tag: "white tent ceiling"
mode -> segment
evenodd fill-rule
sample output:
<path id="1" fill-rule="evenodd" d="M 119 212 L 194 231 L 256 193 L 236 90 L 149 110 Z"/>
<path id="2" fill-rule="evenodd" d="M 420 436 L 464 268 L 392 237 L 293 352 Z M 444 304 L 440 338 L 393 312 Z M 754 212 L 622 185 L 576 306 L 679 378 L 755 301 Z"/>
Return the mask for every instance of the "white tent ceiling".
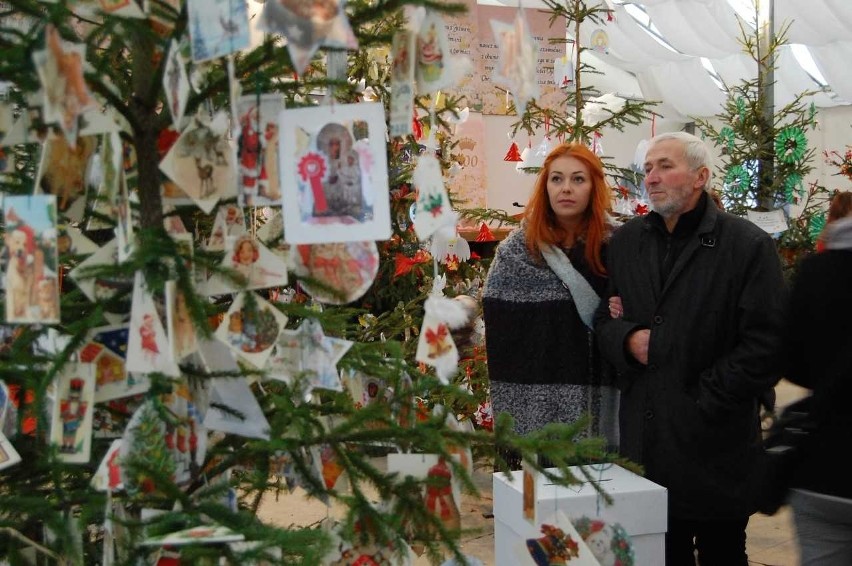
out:
<path id="1" fill-rule="evenodd" d="M 736 84 L 757 75 L 757 64 L 742 50 L 740 26 L 750 27 L 731 4 L 751 4 L 746 0 L 600 0 L 613 9 L 613 19 L 600 26 L 594 24 L 581 27 L 580 45 L 591 46 L 591 35 L 602 28 L 609 40 L 606 52 L 594 51 L 593 55 L 604 63 L 603 72 L 613 68 L 623 71 L 617 85 L 607 84 L 617 92 L 638 95 L 648 100 L 662 101 L 659 112 L 669 118 L 686 120 L 690 117 L 709 117 L 721 111 L 725 95 L 707 69 L 708 63 L 725 84 Z M 820 90 L 820 85 L 800 63 L 794 52 L 794 44 L 805 45 L 827 86 L 811 98 L 818 108 L 852 104 L 852 75 L 847 71 L 852 54 L 852 0 L 774 0 L 774 18 L 776 30 L 789 23 L 786 39 L 788 44 L 781 48 L 776 61 L 775 104 L 782 105 L 790 102 L 799 92 Z M 543 7 L 541 0 L 521 0 L 524 7 Z M 650 26 L 642 25 L 631 13 L 649 18 Z M 672 50 L 650 34 L 648 27 L 653 28 Z M 518 0 L 498 0 L 505 5 L 518 5 Z"/>

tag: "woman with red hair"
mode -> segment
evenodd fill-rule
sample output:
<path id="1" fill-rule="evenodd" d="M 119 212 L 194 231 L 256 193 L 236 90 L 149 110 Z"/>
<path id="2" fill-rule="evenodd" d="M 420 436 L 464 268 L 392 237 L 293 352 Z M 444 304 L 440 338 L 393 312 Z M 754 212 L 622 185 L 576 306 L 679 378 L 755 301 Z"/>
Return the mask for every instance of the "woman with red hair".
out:
<path id="1" fill-rule="evenodd" d="M 500 244 L 488 274 L 483 292 L 483 307 L 492 405 L 495 416 L 505 411 L 514 417 L 516 433 L 526 434 L 552 422 L 571 423 L 586 415 L 591 415 L 585 435 L 605 437 L 613 449 L 617 444 L 617 392 L 605 383 L 603 367 L 592 334 L 592 317 L 606 286 L 605 247 L 614 225 L 609 215 L 611 195 L 600 159 L 584 144 L 571 143 L 558 146 L 547 156 L 529 199 L 521 225 Z M 521 466 L 517 454 L 500 454 L 514 470 Z"/>

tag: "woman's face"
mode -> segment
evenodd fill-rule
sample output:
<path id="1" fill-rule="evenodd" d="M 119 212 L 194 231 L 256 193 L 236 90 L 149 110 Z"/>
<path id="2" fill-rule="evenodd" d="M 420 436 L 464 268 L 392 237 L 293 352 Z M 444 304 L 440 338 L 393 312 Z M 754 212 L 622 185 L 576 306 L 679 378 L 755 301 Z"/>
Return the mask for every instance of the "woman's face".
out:
<path id="1" fill-rule="evenodd" d="M 582 219 L 589 204 L 593 186 L 591 175 L 585 163 L 576 158 L 566 155 L 554 159 L 549 170 L 546 184 L 550 205 L 561 225 L 573 227 Z"/>

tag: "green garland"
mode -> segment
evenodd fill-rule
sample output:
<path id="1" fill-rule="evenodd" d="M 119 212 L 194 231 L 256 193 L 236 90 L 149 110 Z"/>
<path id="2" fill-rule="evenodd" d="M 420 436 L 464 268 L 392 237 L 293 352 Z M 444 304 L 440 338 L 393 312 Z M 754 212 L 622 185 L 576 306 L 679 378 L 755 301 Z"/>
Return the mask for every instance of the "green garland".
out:
<path id="1" fill-rule="evenodd" d="M 779 132 L 775 142 L 775 151 L 778 158 L 781 162 L 788 164 L 794 164 L 799 161 L 804 157 L 807 146 L 807 140 L 803 131 L 800 127 L 794 126 L 787 126 Z"/>
<path id="2" fill-rule="evenodd" d="M 808 233 L 812 243 L 816 241 L 825 228 L 826 222 L 826 218 L 825 214 L 819 214 L 811 217 L 808 226 Z"/>
<path id="3" fill-rule="evenodd" d="M 788 203 L 792 203 L 795 196 L 802 196 L 802 175 L 794 172 L 789 174 L 788 174 L 784 180 L 783 184 L 786 200 Z"/>

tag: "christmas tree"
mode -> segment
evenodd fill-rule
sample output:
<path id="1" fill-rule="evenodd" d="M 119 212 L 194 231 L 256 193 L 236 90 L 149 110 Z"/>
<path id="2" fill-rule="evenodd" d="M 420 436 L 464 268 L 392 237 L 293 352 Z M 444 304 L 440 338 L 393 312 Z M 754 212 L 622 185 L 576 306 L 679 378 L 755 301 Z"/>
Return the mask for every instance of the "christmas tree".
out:
<path id="1" fill-rule="evenodd" d="M 0 556 L 16 563 L 34 554 L 72 564 L 135 564 L 172 558 L 186 564 L 319 563 L 370 549 L 390 560 L 402 560 L 409 532 L 436 561 L 444 552 L 461 559 L 458 525 L 444 519 L 428 496 L 434 477 L 383 470 L 375 462 L 376 446 L 427 455 L 467 491 L 475 491 L 463 450 L 492 454 L 496 448 L 513 448 L 535 463 L 535 453 L 561 467 L 605 458 L 599 440 L 574 440 L 578 427 L 552 427 L 540 434 L 518 438 L 509 419 L 497 419 L 492 431 L 453 426 L 457 414 L 472 414 L 484 395 L 481 358 L 463 352 L 463 369 L 446 384 L 431 368 L 414 362 L 424 303 L 440 270 L 415 257 L 424 246 L 414 240 L 406 216 L 395 217 L 398 237 L 383 242 L 376 282 L 363 298 L 340 304 L 349 287 L 335 287 L 332 280 L 292 271 L 286 284 L 270 250 L 282 241 L 279 233 L 264 241 L 271 249 L 239 244 L 240 227 L 252 237 L 273 220 L 274 207 L 247 207 L 222 221 L 224 238 L 236 238 L 235 248 L 213 247 L 218 212 L 234 205 L 238 176 L 268 183 L 278 159 L 254 160 L 287 127 L 251 131 L 261 118 L 237 119 L 240 90 L 257 99 L 268 94 L 286 108 L 322 108 L 329 123 L 336 107 L 363 101 L 369 89 L 387 111 L 390 91 L 381 53 L 404 23 L 403 5 L 415 4 L 446 13 L 460 7 L 432 1 L 329 2 L 331 11 L 305 15 L 308 3 L 283 1 L 265 8 L 286 11 L 261 17 L 269 31 L 255 46 L 248 45 L 248 21 L 238 21 L 244 5 L 156 0 L 145 4 L 84 2 L 45 4 L 29 0 L 8 0 L 0 24 L 0 77 L 12 81 L 5 95 L 19 129 L 3 140 L 15 166 L 1 177 L 3 194 L 31 196 L 35 203 L 70 200 L 59 220 L 71 243 L 44 227 L 36 238 L 25 231 L 9 206 L 5 206 L 6 268 L 39 269 L 38 281 L 61 285 L 61 318 L 54 323 L 41 303 L 19 315 L 8 306 L 18 295 L 7 277 L 1 377 L 9 392 L 2 430 L 21 459 L 7 458 L 0 488 Z M 65 464 L 49 439 L 52 386 L 66 364 L 84 357 L 97 367 L 97 382 L 92 453 L 88 464 Z M 313 497 L 343 506 L 344 517 L 334 525 L 277 527 L 261 523 L 256 514 L 263 499 L 297 486 Z M 412 174 L 421 144 L 412 136 L 395 138 L 388 146 L 371 132 L 388 154 L 390 200 L 395 214 L 412 203 Z M 447 265 L 449 295 L 464 295 L 483 274 L 481 266 Z M 318 356 L 293 356 L 293 336 L 305 321 L 317 321 L 325 334 L 312 343 Z M 331 382 L 317 383 L 317 358 L 334 365 Z M 433 131 L 455 110 L 450 98 L 434 113 Z M 141 307 L 147 305 L 138 327 L 127 328 L 130 311 Z M 275 350 L 245 343 L 253 338 L 266 343 L 276 334 Z M 436 148 L 445 172 L 452 148 Z M 357 142 L 368 140 L 357 123 L 349 131 Z M 288 253 L 308 257 L 311 249 L 293 245 Z M 202 294 L 202 286 L 225 285 L 225 291 Z M 110 482 L 96 480 L 105 459 Z M 240 155 L 231 153 L 240 124 Z M 64 140 L 66 157 L 59 157 L 56 140 Z M 336 487 L 341 473 L 348 478 L 348 489 Z M 120 439 L 119 464 L 110 448 Z M 342 72 L 334 67 L 343 55 L 348 61 Z M 322 257 L 328 267 L 342 256 Z M 347 384 L 334 384 L 340 369 Z M 554 482 L 571 480 L 546 472 Z M 358 41 L 360 52 L 344 51 Z M 19 239 L 24 252 L 11 253 Z"/>
<path id="2" fill-rule="evenodd" d="M 764 212 L 781 211 L 787 227 L 776 241 L 787 270 L 792 269 L 801 255 L 814 250 L 814 244 L 824 222 L 824 206 L 827 195 L 826 189 L 817 183 L 808 183 L 806 177 L 813 169 L 814 147 L 808 147 L 806 132 L 817 128 L 817 114 L 814 104 L 805 102 L 813 92 L 798 92 L 791 101 L 779 107 L 775 106 L 772 90 L 776 54 L 785 43 L 785 33 L 789 22 L 775 34 L 762 24 L 751 28 L 743 27 L 741 40 L 744 50 L 751 58 L 757 71 L 754 79 L 726 86 L 727 98 L 722 112 L 712 119 L 697 119 L 696 123 L 704 136 L 721 150 L 722 156 L 718 174 L 723 181 L 717 189 L 726 211 L 745 216 L 749 211 Z"/>

